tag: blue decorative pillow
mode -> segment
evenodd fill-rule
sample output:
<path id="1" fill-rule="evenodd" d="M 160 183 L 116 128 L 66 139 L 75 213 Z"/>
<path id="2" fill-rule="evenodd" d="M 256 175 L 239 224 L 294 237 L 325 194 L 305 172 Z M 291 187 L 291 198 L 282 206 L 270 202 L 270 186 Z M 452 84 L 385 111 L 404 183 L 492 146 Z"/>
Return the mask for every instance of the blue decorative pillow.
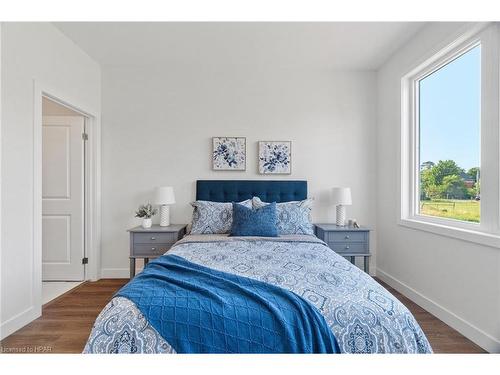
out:
<path id="1" fill-rule="evenodd" d="M 276 215 L 276 203 L 274 202 L 263 207 L 253 209 L 237 203 L 233 203 L 233 220 L 231 232 L 230 236 L 252 236 L 273 237 L 277 237 L 278 233 L 276 223 L 277 216 Z"/>
<path id="2" fill-rule="evenodd" d="M 276 204 L 277 220 L 277 226 L 279 235 L 301 234 L 314 235 L 314 231 L 311 219 L 312 199 L 308 199 L 301 201 L 297 201 L 285 202 Z M 253 207 L 257 208 L 269 205 L 269 203 L 262 202 L 259 197 L 253 197 Z"/>
<path id="3" fill-rule="evenodd" d="M 190 203 L 194 207 L 191 234 L 225 234 L 230 233 L 232 225 L 232 220 L 233 212 L 232 203 L 228 202 L 197 201 Z M 241 202 L 241 204 L 252 209 L 252 200 L 248 198 L 248 200 Z"/>

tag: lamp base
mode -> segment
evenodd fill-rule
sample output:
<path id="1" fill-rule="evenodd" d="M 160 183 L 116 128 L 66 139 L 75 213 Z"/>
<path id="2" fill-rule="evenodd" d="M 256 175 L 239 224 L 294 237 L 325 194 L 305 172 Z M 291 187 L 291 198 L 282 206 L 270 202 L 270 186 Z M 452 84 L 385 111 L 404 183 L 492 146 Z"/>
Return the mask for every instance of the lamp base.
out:
<path id="1" fill-rule="evenodd" d="M 161 205 L 160 208 L 160 226 L 163 227 L 169 226 L 170 224 L 169 206 L 167 205 Z"/>
<path id="2" fill-rule="evenodd" d="M 337 205 L 336 208 L 336 225 L 339 226 L 345 226 L 346 216 L 346 207 L 343 205 Z"/>

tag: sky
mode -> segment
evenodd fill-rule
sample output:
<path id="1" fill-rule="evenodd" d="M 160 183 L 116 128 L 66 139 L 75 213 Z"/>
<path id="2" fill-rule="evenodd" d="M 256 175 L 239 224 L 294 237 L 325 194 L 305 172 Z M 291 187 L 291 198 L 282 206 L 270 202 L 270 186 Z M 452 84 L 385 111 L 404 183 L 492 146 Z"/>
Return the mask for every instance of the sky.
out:
<path id="1" fill-rule="evenodd" d="M 440 160 L 452 159 L 462 168 L 466 170 L 472 167 L 479 166 L 480 156 L 480 58 L 481 51 L 479 45 L 424 79 L 420 80 L 420 162 L 431 161 L 436 163 Z"/>

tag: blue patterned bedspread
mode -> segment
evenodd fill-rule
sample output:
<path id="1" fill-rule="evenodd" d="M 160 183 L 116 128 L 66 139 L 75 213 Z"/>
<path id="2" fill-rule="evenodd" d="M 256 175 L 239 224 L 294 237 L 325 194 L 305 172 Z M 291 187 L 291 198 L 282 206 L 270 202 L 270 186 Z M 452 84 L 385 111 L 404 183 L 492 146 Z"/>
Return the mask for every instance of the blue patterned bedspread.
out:
<path id="1" fill-rule="evenodd" d="M 407 308 L 368 275 L 331 250 L 321 241 L 312 236 L 285 236 L 278 238 L 246 238 L 204 235 L 187 237 L 176 244 L 169 252 L 190 262 L 219 271 L 256 280 L 288 290 L 308 301 L 318 309 L 337 340 L 341 353 L 432 353 L 431 348 L 423 332 Z M 175 353 L 174 343 L 164 338 L 130 299 L 116 296 L 102 311 L 95 323 L 83 353 Z"/>
<path id="2" fill-rule="evenodd" d="M 315 307 L 294 293 L 276 286 L 253 279 L 211 269 L 188 261 L 175 255 L 164 255 L 151 263 L 134 279 L 117 292 L 116 296 L 124 297 L 132 301 L 139 309 L 147 320 L 178 353 L 338 353 L 339 349 L 334 336 L 324 318 Z"/>

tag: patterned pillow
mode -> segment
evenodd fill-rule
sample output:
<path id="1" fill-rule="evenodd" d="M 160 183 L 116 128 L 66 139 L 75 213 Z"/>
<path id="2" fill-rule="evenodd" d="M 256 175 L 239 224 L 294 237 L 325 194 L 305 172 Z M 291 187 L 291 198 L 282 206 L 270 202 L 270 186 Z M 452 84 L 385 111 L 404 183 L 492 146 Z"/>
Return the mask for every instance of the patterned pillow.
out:
<path id="1" fill-rule="evenodd" d="M 230 232 L 232 225 L 232 218 L 233 210 L 231 202 L 194 201 L 190 204 L 194 207 L 191 234 L 226 234 Z M 249 208 L 252 208 L 252 200 L 250 199 L 239 203 Z"/>
<path id="2" fill-rule="evenodd" d="M 312 224 L 311 219 L 312 199 L 307 199 L 302 201 L 296 201 L 277 203 L 276 207 L 277 215 L 277 225 L 279 235 L 296 234 L 314 235 L 313 225 Z M 261 201 L 259 197 L 254 197 L 252 201 L 254 209 L 269 204 Z"/>
<path id="3" fill-rule="evenodd" d="M 259 208 L 249 208 L 233 202 L 233 223 L 230 236 L 250 236 L 273 237 L 278 237 L 277 224 L 276 203 L 274 202 Z"/>

